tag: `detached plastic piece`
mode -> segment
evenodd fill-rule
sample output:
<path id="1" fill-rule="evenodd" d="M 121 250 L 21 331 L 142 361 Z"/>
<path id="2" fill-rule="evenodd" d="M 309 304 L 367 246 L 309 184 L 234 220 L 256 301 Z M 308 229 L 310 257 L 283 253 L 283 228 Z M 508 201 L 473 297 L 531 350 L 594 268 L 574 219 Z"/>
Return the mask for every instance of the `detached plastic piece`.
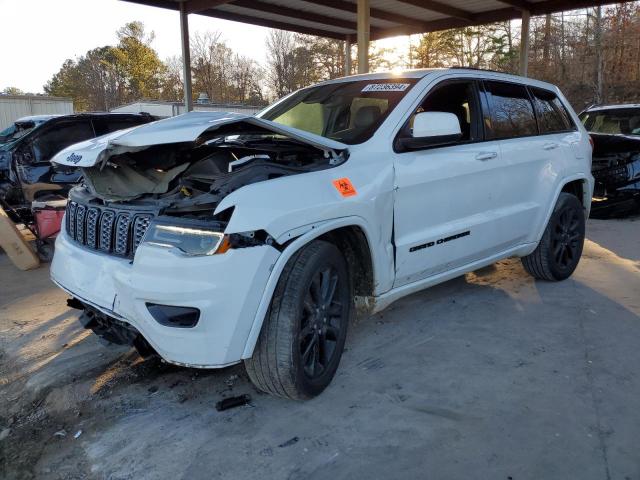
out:
<path id="1" fill-rule="evenodd" d="M 251 400 L 251 395 L 245 394 L 238 396 L 234 397 L 230 397 L 217 402 L 216 405 L 216 411 L 222 411 L 233 408 L 249 404 Z"/>

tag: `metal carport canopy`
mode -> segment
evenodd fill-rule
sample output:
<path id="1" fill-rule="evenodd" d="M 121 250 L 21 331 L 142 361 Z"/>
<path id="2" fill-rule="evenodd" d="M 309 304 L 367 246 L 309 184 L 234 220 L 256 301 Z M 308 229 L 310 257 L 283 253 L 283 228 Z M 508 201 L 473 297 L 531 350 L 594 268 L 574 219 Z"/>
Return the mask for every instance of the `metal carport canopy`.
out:
<path id="1" fill-rule="evenodd" d="M 185 70 L 185 102 L 191 110 L 190 64 L 188 26 L 188 14 L 197 14 L 216 18 L 346 41 L 347 47 L 356 39 L 358 46 L 358 72 L 363 73 L 368 72 L 368 55 L 369 41 L 401 35 L 423 33 L 521 18 L 523 38 L 521 45 L 521 74 L 526 75 L 529 40 L 529 15 L 538 15 L 621 2 L 605 0 L 346 0 L 125 0 L 130 2 L 180 11 L 181 17 L 182 47 Z M 350 63 L 350 47 L 348 50 L 347 63 Z"/>

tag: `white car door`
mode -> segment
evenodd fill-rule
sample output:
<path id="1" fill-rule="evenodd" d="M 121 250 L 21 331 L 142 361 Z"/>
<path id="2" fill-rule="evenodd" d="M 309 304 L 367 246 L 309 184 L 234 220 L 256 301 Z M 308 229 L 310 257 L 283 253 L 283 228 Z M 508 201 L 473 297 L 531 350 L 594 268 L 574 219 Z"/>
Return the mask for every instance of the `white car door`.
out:
<path id="1" fill-rule="evenodd" d="M 534 241 L 540 225 L 546 215 L 549 200 L 553 195 L 558 178 L 562 178 L 565 162 L 573 157 L 566 134 L 546 134 L 546 124 L 552 120 L 548 116 L 542 117 L 541 105 L 534 106 L 535 99 L 524 85 L 508 82 L 484 80 L 483 84 L 490 113 L 490 120 L 486 131 L 487 137 L 500 140 L 500 148 L 502 153 L 504 170 L 509 178 L 508 187 L 502 192 L 504 203 L 511 205 L 513 221 L 508 222 L 504 233 L 511 241 L 523 243 L 527 241 Z M 564 130 L 568 128 L 563 122 L 563 127 L 555 127 Z"/>
<path id="2" fill-rule="evenodd" d="M 400 152 L 396 141 L 394 160 L 395 173 L 394 240 L 396 251 L 396 276 L 394 288 L 491 256 L 507 247 L 504 220 L 509 207 L 502 193 L 507 187 L 508 179 L 505 172 L 498 141 L 484 141 L 483 123 L 476 80 L 448 80 L 439 84 L 428 93 L 418 111 L 442 111 L 456 114 L 461 122 L 462 138 L 454 144 Z M 410 135 L 410 120 L 398 135 Z"/>

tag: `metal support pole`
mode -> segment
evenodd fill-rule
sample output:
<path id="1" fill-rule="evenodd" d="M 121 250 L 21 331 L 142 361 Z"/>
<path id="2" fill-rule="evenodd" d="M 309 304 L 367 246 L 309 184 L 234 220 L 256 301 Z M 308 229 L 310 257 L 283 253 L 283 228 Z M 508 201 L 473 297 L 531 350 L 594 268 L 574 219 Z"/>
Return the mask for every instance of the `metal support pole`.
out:
<path id="1" fill-rule="evenodd" d="M 369 49 L 370 27 L 370 4 L 369 0 L 357 0 L 357 32 L 358 54 L 358 73 L 369 73 Z"/>
<path id="2" fill-rule="evenodd" d="M 345 76 L 347 76 L 351 75 L 352 68 L 352 64 L 351 49 L 352 43 L 350 37 L 348 36 L 345 41 L 345 73 L 344 71 Z"/>
<path id="3" fill-rule="evenodd" d="M 180 1 L 180 18 L 181 36 L 182 52 L 183 66 L 184 88 L 184 102 L 186 111 L 188 112 L 193 110 L 191 71 L 191 69 L 189 35 L 188 22 L 188 14 L 185 1 Z"/>
<path id="4" fill-rule="evenodd" d="M 522 13 L 521 24 L 521 32 L 520 55 L 520 75 L 525 77 L 528 76 L 528 62 L 530 43 L 530 12 L 524 9 Z"/>

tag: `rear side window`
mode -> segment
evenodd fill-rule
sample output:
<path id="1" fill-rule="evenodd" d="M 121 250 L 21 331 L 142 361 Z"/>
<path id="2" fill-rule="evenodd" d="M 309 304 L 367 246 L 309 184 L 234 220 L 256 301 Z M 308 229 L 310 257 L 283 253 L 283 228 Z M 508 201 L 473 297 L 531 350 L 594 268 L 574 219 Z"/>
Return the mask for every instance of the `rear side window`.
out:
<path id="1" fill-rule="evenodd" d="M 539 134 L 533 107 L 525 86 L 503 82 L 484 81 L 490 112 L 490 123 L 486 133 L 488 139 L 503 139 L 535 135 Z"/>
<path id="2" fill-rule="evenodd" d="M 542 133 L 553 133 L 566 131 L 574 129 L 574 125 L 566 109 L 555 93 L 543 89 L 531 88 L 531 91 L 536 109 L 541 134 Z"/>

